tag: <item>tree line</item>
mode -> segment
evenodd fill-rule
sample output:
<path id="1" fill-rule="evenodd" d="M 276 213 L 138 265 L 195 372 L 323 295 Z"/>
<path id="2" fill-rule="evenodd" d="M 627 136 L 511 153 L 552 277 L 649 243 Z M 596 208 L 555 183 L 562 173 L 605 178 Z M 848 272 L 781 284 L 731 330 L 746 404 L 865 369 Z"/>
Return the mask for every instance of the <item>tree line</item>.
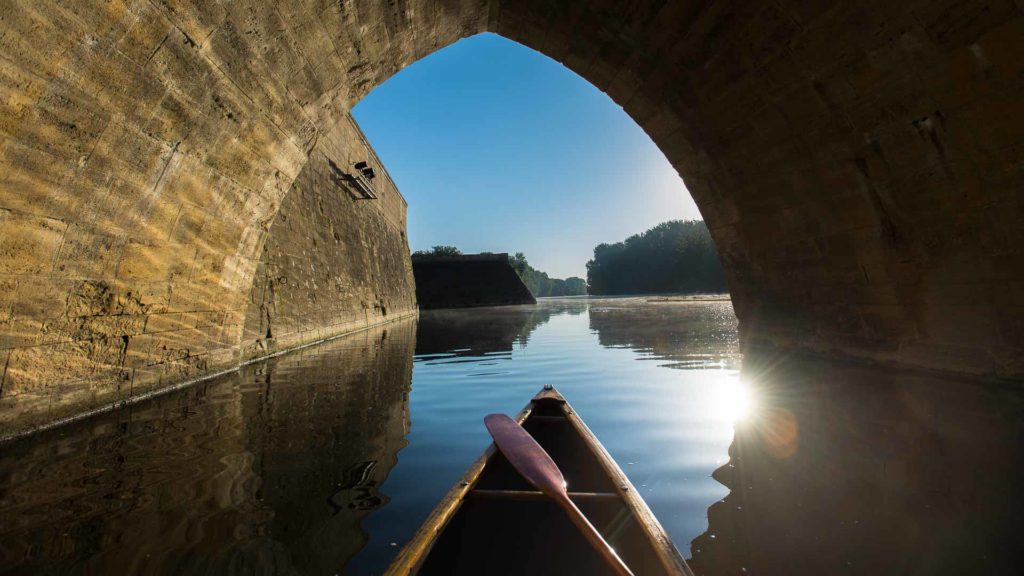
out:
<path id="1" fill-rule="evenodd" d="M 675 220 L 660 224 L 644 232 L 613 244 L 603 243 L 594 248 L 594 258 L 587 263 L 587 281 L 589 295 L 611 295 L 653 293 L 721 293 L 727 291 L 724 273 L 709 231 L 703 221 L 689 221 Z"/>
<path id="2" fill-rule="evenodd" d="M 529 263 L 521 251 L 509 257 L 510 263 L 534 297 L 587 295 L 587 284 L 584 279 L 577 277 L 571 277 L 564 279 L 550 278 L 546 273 L 533 268 Z"/>
<path id="3" fill-rule="evenodd" d="M 672 220 L 658 225 L 646 231 L 613 244 L 602 243 L 594 248 L 594 256 L 587 264 L 587 279 L 572 277 L 564 279 L 553 278 L 530 266 L 522 251 L 509 256 L 509 262 L 534 296 L 611 295 L 665 293 L 727 293 L 724 273 L 709 231 L 703 221 Z M 461 251 L 455 246 L 438 245 L 427 251 L 416 251 L 415 255 L 460 255 Z"/>
<path id="4" fill-rule="evenodd" d="M 545 273 L 530 266 L 523 252 L 519 252 L 509 256 L 509 262 L 534 297 L 587 295 L 587 283 L 584 279 L 577 277 L 572 277 L 564 279 L 552 278 Z M 463 255 L 459 247 L 448 245 L 437 245 L 428 250 L 417 250 L 412 255 L 421 256 L 454 256 Z"/>
<path id="5" fill-rule="evenodd" d="M 462 255 L 461 251 L 458 247 L 449 245 L 434 245 L 431 250 L 417 250 L 411 254 L 415 256 L 455 256 Z"/>

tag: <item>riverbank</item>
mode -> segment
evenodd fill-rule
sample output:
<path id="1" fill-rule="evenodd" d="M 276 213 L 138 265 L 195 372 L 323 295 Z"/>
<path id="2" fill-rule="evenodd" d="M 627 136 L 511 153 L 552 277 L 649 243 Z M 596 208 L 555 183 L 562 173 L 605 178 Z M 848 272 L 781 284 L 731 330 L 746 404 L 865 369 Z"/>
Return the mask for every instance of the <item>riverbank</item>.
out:
<path id="1" fill-rule="evenodd" d="M 731 301 L 731 296 L 727 293 L 721 294 L 649 294 L 627 295 L 591 295 L 546 297 L 538 298 L 538 300 L 548 299 L 552 300 L 556 299 L 561 300 L 569 299 L 580 300 L 618 300 L 634 302 L 663 303 L 692 302 L 726 302 Z"/>

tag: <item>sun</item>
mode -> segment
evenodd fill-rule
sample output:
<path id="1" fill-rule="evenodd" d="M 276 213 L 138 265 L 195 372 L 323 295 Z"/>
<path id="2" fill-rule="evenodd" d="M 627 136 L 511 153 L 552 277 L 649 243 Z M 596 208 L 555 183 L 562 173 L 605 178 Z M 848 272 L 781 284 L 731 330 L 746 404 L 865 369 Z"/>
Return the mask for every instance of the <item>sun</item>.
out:
<path id="1" fill-rule="evenodd" d="M 737 422 L 745 419 L 752 413 L 755 403 L 752 391 L 747 384 L 738 378 L 733 378 L 715 385 L 711 392 L 711 409 L 715 417 L 730 422 Z"/>

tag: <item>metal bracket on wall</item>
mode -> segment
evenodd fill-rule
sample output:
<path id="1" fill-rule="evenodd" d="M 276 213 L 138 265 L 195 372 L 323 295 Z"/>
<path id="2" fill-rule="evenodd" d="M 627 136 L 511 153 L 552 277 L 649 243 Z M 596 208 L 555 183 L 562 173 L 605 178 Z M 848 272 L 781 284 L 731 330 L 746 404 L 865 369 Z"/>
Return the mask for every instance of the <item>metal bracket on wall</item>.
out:
<path id="1" fill-rule="evenodd" d="M 358 199 L 377 199 L 378 197 L 375 190 L 370 181 L 375 177 L 375 171 L 364 161 L 358 162 L 353 165 L 352 173 L 343 171 L 332 160 L 328 159 L 330 171 L 330 178 L 333 183 L 338 186 L 349 190 Z"/>

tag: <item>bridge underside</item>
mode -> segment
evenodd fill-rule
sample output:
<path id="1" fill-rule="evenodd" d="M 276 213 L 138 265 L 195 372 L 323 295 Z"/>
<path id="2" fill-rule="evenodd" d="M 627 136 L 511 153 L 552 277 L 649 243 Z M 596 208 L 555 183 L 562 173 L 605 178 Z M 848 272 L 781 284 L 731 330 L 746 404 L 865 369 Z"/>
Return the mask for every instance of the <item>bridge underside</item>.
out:
<path id="1" fill-rule="evenodd" d="M 564 63 L 605 92 L 639 123 L 679 171 L 708 223 L 725 266 L 745 344 L 982 375 L 1021 378 L 1024 361 L 1024 15 L 1013 1 L 840 2 L 787 0 L 756 5 L 732 1 L 536 2 L 525 0 L 276 0 L 186 2 L 182 0 L 8 0 L 0 8 L 0 361 L 0 427 L 7 433 L 121 401 L 234 366 L 253 357 L 414 312 L 402 198 L 378 164 L 377 200 L 366 200 L 336 181 L 357 162 L 378 162 L 347 113 L 351 106 L 388 77 L 419 58 L 469 35 L 491 30 Z"/>

